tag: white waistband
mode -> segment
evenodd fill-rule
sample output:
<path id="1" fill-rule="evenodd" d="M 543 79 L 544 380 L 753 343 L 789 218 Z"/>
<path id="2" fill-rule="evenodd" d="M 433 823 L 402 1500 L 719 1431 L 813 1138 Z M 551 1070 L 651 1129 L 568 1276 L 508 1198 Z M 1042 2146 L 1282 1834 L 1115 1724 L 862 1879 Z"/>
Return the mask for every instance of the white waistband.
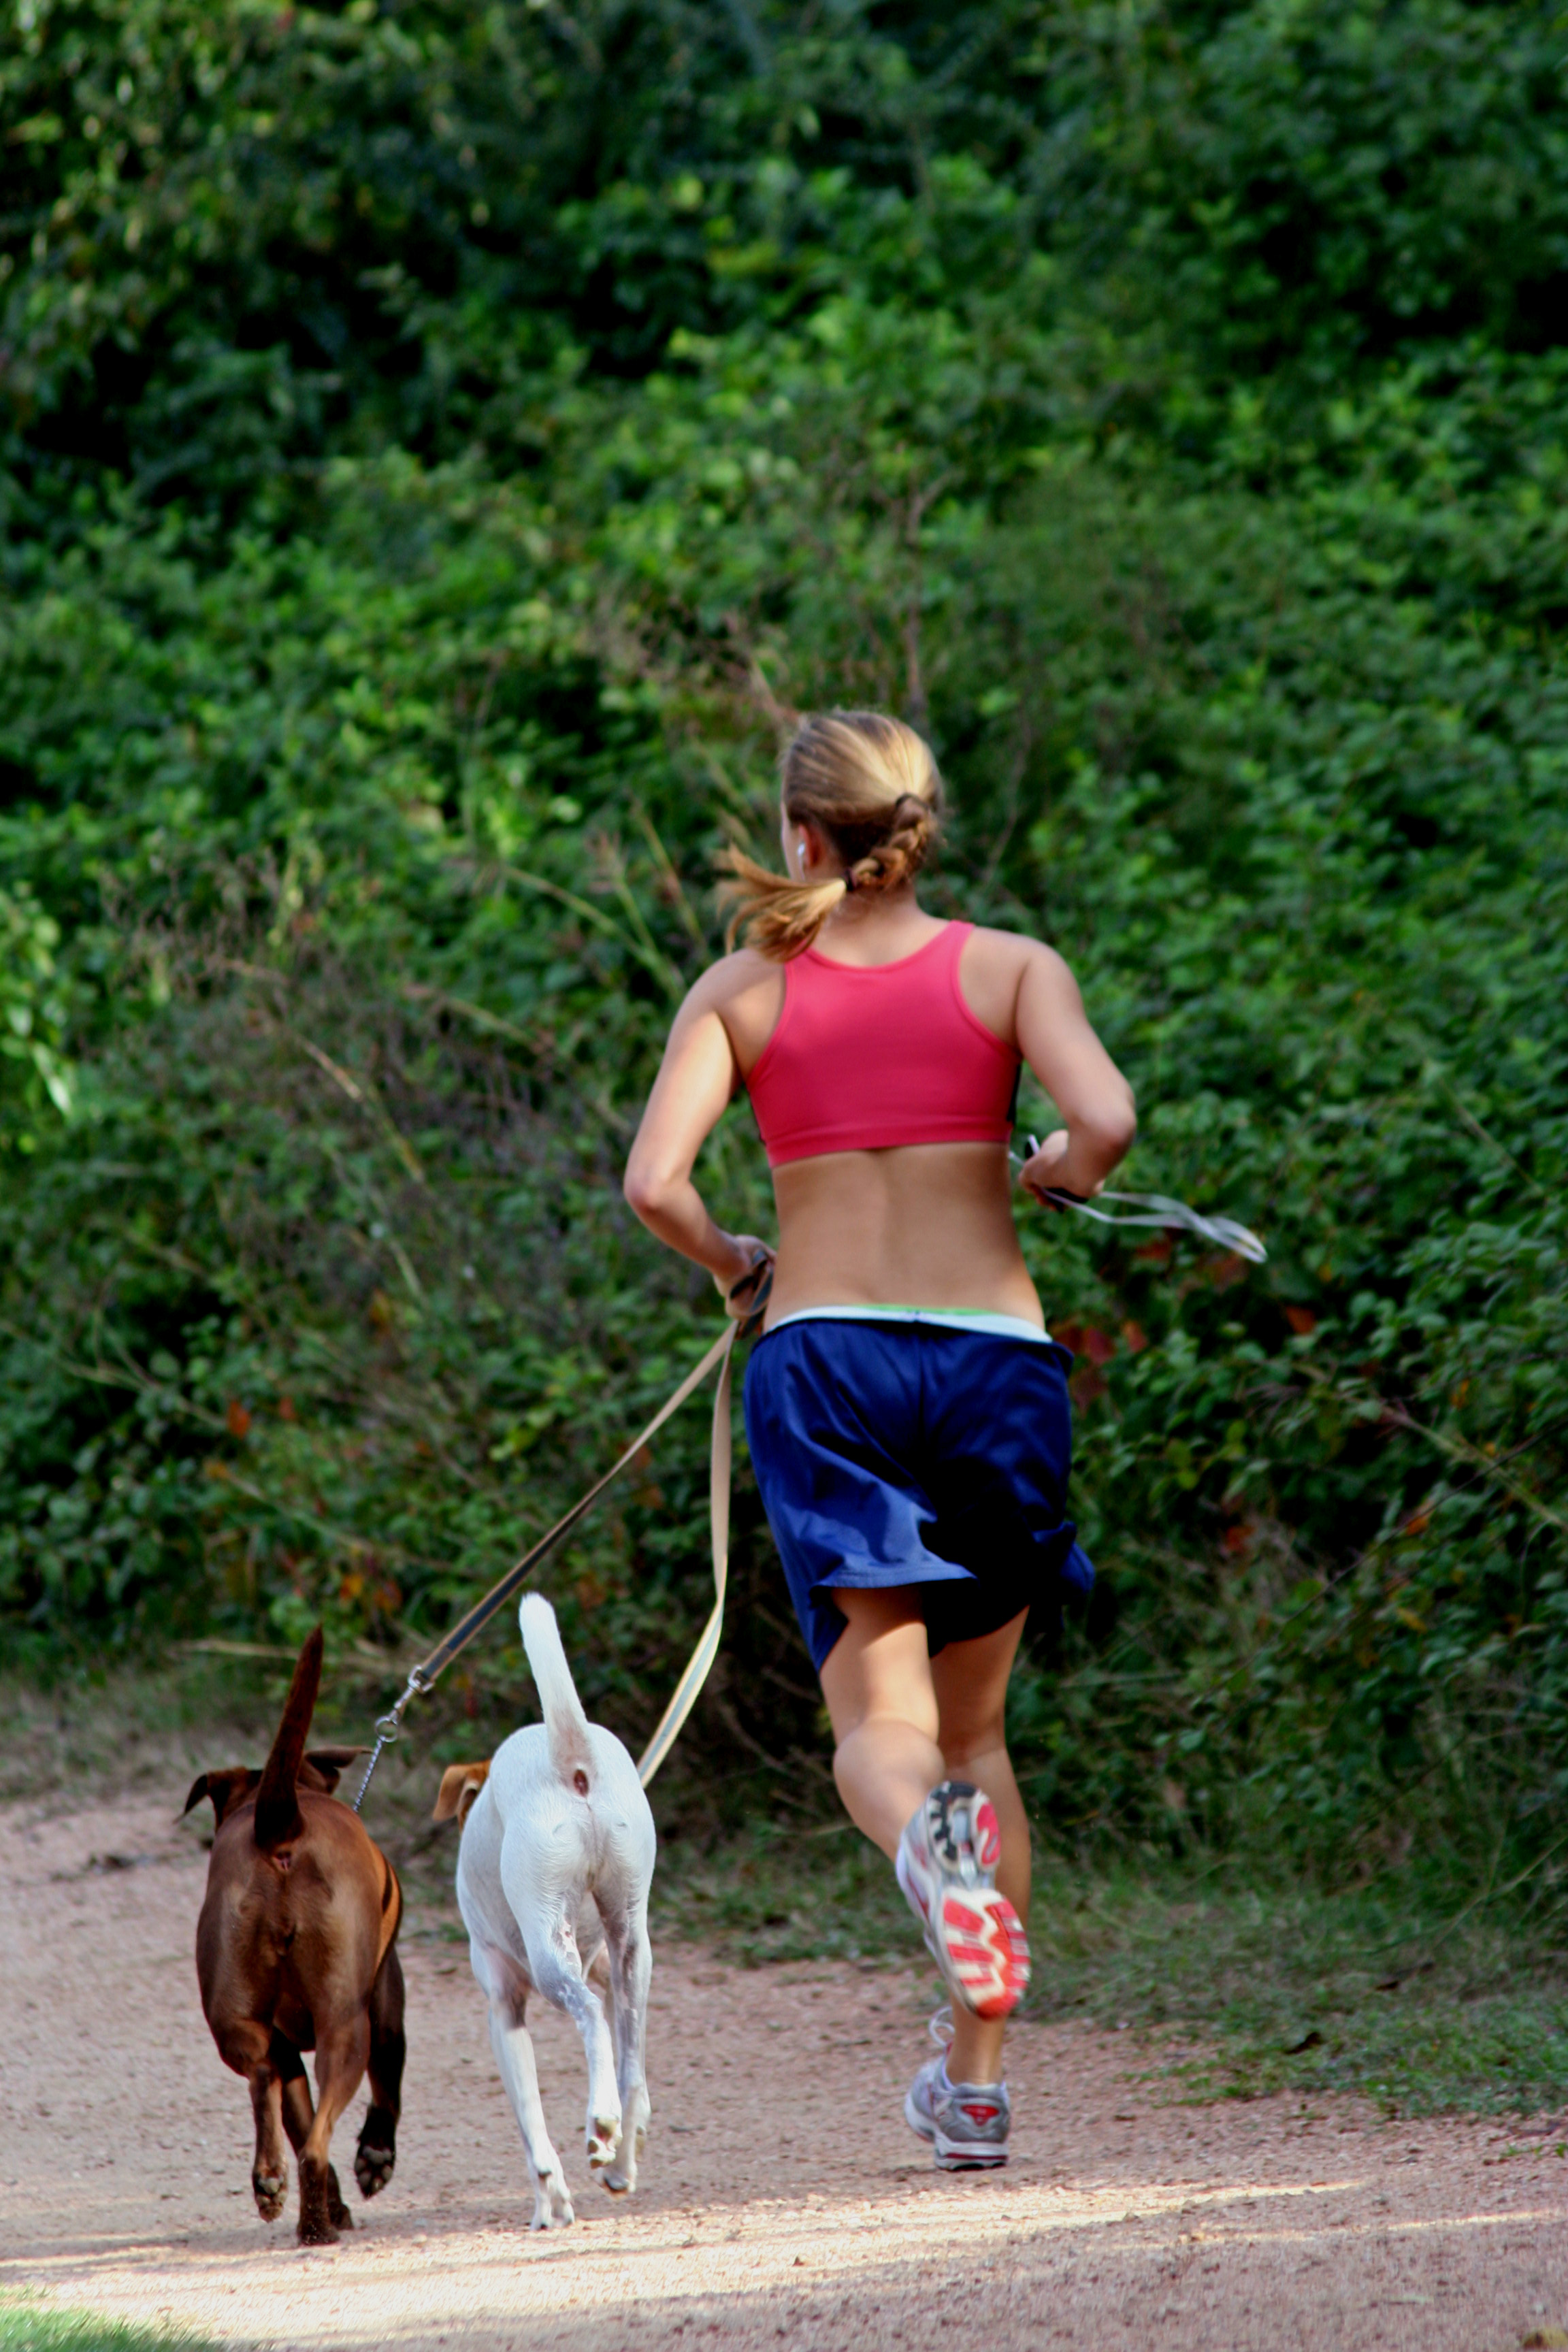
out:
<path id="1" fill-rule="evenodd" d="M 1037 1344 L 1049 1344 L 1049 1333 L 1022 1318 L 983 1310 L 939 1309 L 891 1304 L 824 1306 L 798 1310 L 782 1317 L 769 1326 L 770 1332 L 792 1324 L 820 1319 L 908 1325 L 922 1325 L 1021 1340 Z"/>

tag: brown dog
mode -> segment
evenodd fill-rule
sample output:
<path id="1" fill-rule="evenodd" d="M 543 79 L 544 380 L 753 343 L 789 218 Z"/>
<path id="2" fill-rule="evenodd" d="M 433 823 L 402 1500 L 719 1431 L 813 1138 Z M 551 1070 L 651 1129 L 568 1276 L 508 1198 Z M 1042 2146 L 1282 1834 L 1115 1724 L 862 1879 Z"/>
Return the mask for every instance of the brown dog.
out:
<path id="1" fill-rule="evenodd" d="M 368 2067 L 372 2099 L 358 2142 L 354 2176 L 367 2200 L 393 2175 L 405 2054 L 403 1979 L 395 1944 L 403 1903 L 396 1874 L 353 1811 L 331 1796 L 341 1770 L 357 1749 L 304 1750 L 321 1672 L 322 1635 L 318 1627 L 300 1652 L 274 1745 L 263 1771 L 237 1767 L 201 1775 L 192 1787 L 184 1811 L 210 1798 L 217 1823 L 196 1939 L 196 1968 L 205 2013 L 223 2062 L 249 2083 L 257 2130 L 252 2185 L 259 2215 L 270 2222 L 283 2211 L 288 2186 L 284 2130 L 300 2159 L 300 2242 L 332 2242 L 352 2222 L 328 2156 L 332 2131 Z M 300 2052 L 314 2049 L 317 2099 L 314 2114 Z"/>

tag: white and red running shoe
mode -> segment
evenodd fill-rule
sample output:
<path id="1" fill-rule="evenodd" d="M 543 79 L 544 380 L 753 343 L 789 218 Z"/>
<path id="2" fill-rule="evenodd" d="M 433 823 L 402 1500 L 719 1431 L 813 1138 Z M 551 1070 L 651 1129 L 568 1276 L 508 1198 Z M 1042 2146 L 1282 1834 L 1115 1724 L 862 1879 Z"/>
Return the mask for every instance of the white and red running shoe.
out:
<path id="1" fill-rule="evenodd" d="M 994 1885 L 1001 1839 L 995 1811 L 988 1798 L 972 1784 L 948 1780 L 933 1789 L 902 1831 L 896 1861 L 898 1881 L 924 1930 L 925 1940 L 955 1998 L 973 2013 L 985 2019 L 1005 2018 L 1017 2006 L 1030 1978 L 1027 1939 L 1014 1907 Z"/>

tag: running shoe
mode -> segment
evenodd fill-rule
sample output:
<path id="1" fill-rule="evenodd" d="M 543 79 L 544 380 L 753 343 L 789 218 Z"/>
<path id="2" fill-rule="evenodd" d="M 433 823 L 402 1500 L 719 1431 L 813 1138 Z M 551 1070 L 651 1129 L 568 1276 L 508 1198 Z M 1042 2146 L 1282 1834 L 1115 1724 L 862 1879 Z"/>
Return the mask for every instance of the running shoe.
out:
<path id="1" fill-rule="evenodd" d="M 911 2130 L 932 2145 L 937 2168 L 951 2171 L 996 2168 L 1007 2162 L 1011 2105 L 1006 2084 L 952 2084 L 946 2075 L 946 2051 L 952 2038 L 951 2013 L 943 2009 L 931 2021 L 931 2032 L 941 2053 L 920 2069 L 906 2096 L 904 2113 Z"/>
<path id="2" fill-rule="evenodd" d="M 903 1829 L 896 1860 L 897 1879 L 924 1930 L 926 1943 L 956 1999 L 973 2013 L 985 2019 L 1004 2018 L 1014 2011 L 1029 1980 L 1030 1964 L 1026 1937 L 1014 1907 L 994 1885 L 1000 1847 L 999 1825 L 990 1800 L 973 1784 L 949 1780 L 933 1790 Z"/>

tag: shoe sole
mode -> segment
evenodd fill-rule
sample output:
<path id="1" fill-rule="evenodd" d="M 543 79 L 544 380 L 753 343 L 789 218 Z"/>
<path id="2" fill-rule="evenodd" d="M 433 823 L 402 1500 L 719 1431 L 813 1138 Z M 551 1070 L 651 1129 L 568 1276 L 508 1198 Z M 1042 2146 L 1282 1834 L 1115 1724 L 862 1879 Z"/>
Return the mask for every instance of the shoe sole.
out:
<path id="1" fill-rule="evenodd" d="M 950 2172 L 1002 2168 L 1008 2161 L 1008 2152 L 1005 2147 L 978 2149 L 969 2146 L 944 2141 L 939 2134 L 934 2141 L 936 2168 Z"/>
<path id="2" fill-rule="evenodd" d="M 1031 1966 L 1027 1938 L 1012 1904 L 995 1889 L 946 1889 L 942 1895 L 933 1937 L 942 1971 L 963 2005 L 982 2020 L 1002 2020 L 1016 2011 L 1030 1980 Z"/>
<path id="3" fill-rule="evenodd" d="M 947 1871 L 962 1877 L 966 1849 L 981 1870 L 993 1871 L 1000 1858 L 1000 1826 L 993 1805 L 973 1784 L 956 1780 L 944 1783 L 931 1794 L 935 1809 L 928 1812 L 928 1829 L 931 1843 Z M 955 1817 L 956 1813 L 967 1813 L 969 1833 L 961 1835 Z"/>
<path id="4" fill-rule="evenodd" d="M 1030 1979 L 1031 1965 L 1026 1936 L 1013 1906 L 995 1888 L 972 1883 L 981 1870 L 993 1870 L 1000 1853 L 1000 1830 L 993 1805 L 972 1783 L 950 1782 L 932 1794 L 926 1818 L 929 1846 L 943 1877 L 933 1919 L 920 1888 L 907 1874 L 902 1844 L 895 1865 L 899 1883 L 921 1921 L 926 1945 L 957 2000 L 972 2013 L 990 2021 L 1006 2018 L 1016 2008 Z"/>

